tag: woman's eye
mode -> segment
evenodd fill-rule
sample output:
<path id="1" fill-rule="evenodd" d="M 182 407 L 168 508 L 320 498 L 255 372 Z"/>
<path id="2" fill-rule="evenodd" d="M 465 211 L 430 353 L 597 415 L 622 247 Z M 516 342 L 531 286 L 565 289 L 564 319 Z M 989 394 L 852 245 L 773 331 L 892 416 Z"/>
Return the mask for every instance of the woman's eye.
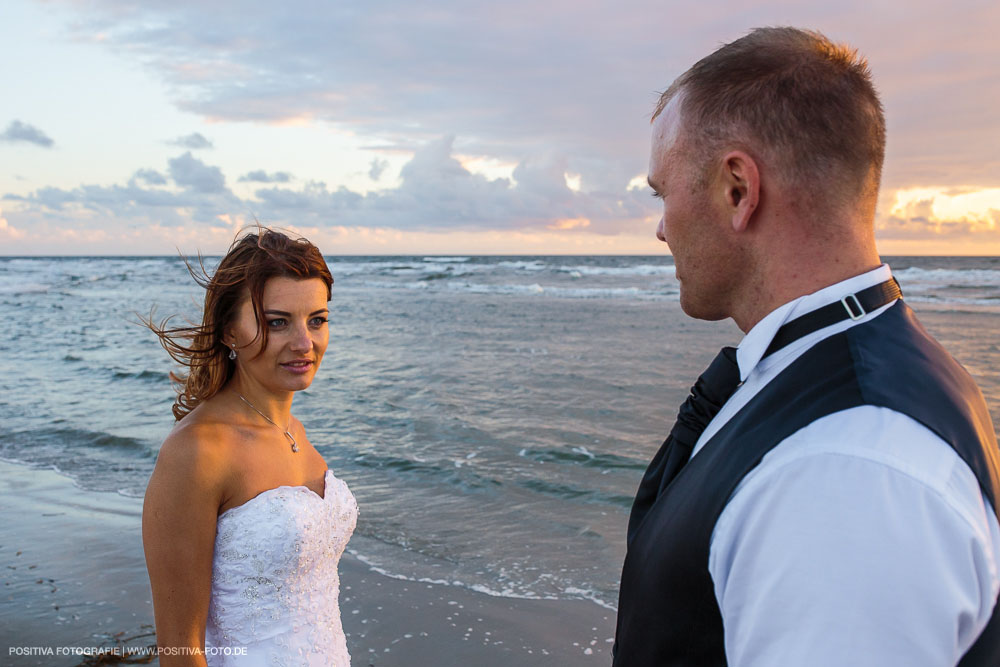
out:
<path id="1" fill-rule="evenodd" d="M 310 321 L 313 326 L 318 327 L 328 322 L 328 319 L 324 317 L 315 317 Z"/>
<path id="2" fill-rule="evenodd" d="M 284 318 L 277 318 L 269 320 L 267 323 L 270 328 L 279 328 L 285 326 L 287 322 Z"/>

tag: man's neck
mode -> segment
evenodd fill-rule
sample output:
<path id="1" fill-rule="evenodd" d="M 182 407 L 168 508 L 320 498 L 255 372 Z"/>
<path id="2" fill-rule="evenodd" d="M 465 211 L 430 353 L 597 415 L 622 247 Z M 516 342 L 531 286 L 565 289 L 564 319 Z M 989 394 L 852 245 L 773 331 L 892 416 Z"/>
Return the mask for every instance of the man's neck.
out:
<path id="1" fill-rule="evenodd" d="M 759 263 L 757 269 L 747 282 L 739 303 L 734 305 L 732 317 L 742 331 L 747 332 L 769 313 L 782 305 L 800 297 L 877 268 L 882 264 L 872 240 L 860 239 L 841 239 L 827 243 L 804 243 L 795 248 L 793 244 L 784 244 L 785 252 L 771 252 L 766 255 L 766 261 Z"/>

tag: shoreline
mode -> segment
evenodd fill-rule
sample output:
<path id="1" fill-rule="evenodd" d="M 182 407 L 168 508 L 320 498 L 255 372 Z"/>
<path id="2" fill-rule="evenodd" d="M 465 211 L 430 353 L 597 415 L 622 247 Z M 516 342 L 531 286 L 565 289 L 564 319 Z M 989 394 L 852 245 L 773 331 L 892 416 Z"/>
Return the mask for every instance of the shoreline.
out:
<path id="1" fill-rule="evenodd" d="M 84 651 L 115 647 L 147 647 L 154 643 L 152 607 L 140 536 L 141 500 L 113 493 L 80 490 L 67 476 L 0 460 L 0 522 L 5 529 L 0 541 L 0 572 L 4 573 L 0 602 L 0 662 L 6 665 L 81 665 L 87 659 Z M 590 601 L 506 598 L 455 586 L 407 580 L 384 575 L 347 552 L 340 562 L 342 618 L 354 666 L 472 664 L 485 667 L 514 664 L 530 666 L 608 664 L 616 613 Z"/>

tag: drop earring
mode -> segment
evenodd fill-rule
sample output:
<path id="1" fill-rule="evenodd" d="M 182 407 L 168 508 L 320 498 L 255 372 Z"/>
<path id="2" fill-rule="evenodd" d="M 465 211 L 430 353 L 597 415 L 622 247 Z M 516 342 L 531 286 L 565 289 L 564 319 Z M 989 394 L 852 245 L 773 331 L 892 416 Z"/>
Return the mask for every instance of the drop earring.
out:
<path id="1" fill-rule="evenodd" d="M 237 356 L 235 346 L 233 346 L 228 355 L 229 360 L 236 360 Z"/>

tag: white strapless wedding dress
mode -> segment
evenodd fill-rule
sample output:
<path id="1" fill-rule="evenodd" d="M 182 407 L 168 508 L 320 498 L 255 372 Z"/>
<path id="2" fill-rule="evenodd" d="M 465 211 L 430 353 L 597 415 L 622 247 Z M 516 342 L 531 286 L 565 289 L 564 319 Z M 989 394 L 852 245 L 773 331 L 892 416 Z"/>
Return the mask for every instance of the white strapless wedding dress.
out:
<path id="1" fill-rule="evenodd" d="M 262 492 L 244 504 L 223 512 L 218 518 L 214 555 L 210 606 L 206 628 L 207 663 L 211 667 L 317 666 L 348 667 L 350 660 L 340 616 L 338 562 L 355 527 L 358 513 L 357 502 L 345 483 L 327 470 L 323 498 L 305 486 L 282 486 Z"/>

